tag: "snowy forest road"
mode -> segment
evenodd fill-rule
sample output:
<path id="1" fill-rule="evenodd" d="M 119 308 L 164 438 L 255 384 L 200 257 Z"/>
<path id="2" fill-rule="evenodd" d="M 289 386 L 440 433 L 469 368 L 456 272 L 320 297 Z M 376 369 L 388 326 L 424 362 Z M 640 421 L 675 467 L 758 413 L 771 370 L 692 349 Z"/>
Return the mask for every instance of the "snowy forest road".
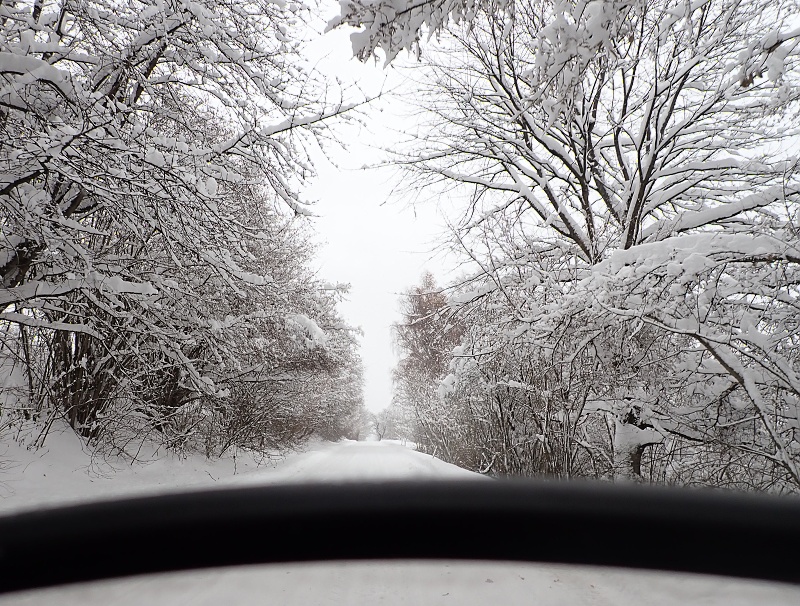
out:
<path id="1" fill-rule="evenodd" d="M 603 605 L 671 605 L 688 604 L 751 605 L 760 604 L 787 605 L 800 603 L 800 588 L 739 580 L 648 572 L 519 563 L 489 562 L 375 561 L 253 566 L 138 577 L 0 596 L 0 606 L 27 606 L 59 603 L 65 606 L 214 605 L 278 604 L 311 606 L 332 604 L 397 606 L 515 604 L 568 604 L 576 606 Z M 483 477 L 392 442 L 346 442 L 312 444 L 307 452 L 292 454 L 274 467 L 264 467 L 219 480 L 215 485 L 250 485 L 278 483 L 423 478 L 474 477 L 481 482 Z M 402 541 L 406 539 L 393 533 L 390 519 L 380 527 L 353 527 L 353 541 Z M 513 531 L 499 530 L 498 540 L 514 540 Z M 314 541 L 297 528 L 297 542 Z"/>
<path id="2" fill-rule="evenodd" d="M 321 448 L 315 448 L 308 452 L 291 455 L 272 469 L 262 469 L 235 476 L 223 481 L 227 484 L 255 484 L 293 482 L 316 482 L 427 478 L 463 478 L 470 477 L 481 478 L 477 474 L 408 448 L 395 441 L 365 442 L 344 441 L 333 444 L 327 443 Z"/>

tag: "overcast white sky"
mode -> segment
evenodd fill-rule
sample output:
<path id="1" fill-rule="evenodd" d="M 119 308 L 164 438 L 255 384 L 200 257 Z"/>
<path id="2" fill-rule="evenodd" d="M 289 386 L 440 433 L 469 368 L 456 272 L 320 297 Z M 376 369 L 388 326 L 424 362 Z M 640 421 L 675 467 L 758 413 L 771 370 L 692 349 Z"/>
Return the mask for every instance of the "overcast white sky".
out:
<path id="1" fill-rule="evenodd" d="M 390 324 L 399 320 L 398 294 L 417 282 L 426 268 L 441 279 L 450 265 L 431 252 L 444 229 L 436 209 L 436 200 L 426 201 L 423 195 L 413 209 L 392 191 L 399 179 L 395 169 L 363 169 L 383 156 L 376 146 L 390 146 L 400 135 L 407 110 L 400 99 L 378 100 L 368 111 L 362 127 L 352 126 L 343 131 L 347 136 L 347 149 L 332 156 L 338 167 L 320 158 L 316 166 L 318 175 L 305 191 L 306 197 L 318 201 L 313 211 L 320 216 L 312 221 L 319 240 L 324 243 L 319 254 L 320 276 L 326 280 L 351 284 L 350 299 L 339 307 L 348 321 L 364 329 L 361 352 L 365 367 L 365 395 L 367 407 L 374 412 L 385 408 L 391 401 L 391 371 L 396 361 L 391 342 Z M 403 81 L 397 70 L 372 63 L 365 65 L 352 58 L 348 31 L 330 32 L 310 45 L 310 52 L 321 58 L 317 67 L 324 73 L 337 76 L 345 82 L 355 82 L 368 93 L 394 87 Z M 332 5 L 326 15 L 333 16 L 338 6 Z"/>

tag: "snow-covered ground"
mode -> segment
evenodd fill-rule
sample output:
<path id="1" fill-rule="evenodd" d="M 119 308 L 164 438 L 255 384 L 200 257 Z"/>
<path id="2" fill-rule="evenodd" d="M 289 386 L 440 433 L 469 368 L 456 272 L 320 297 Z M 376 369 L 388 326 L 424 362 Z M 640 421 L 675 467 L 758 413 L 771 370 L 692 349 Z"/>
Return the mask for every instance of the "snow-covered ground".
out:
<path id="1" fill-rule="evenodd" d="M 0 596 L 0 606 L 45 605 L 207 605 L 294 604 L 308 606 L 325 604 L 372 605 L 451 605 L 506 604 L 634 605 L 698 604 L 743 605 L 800 603 L 800 588 L 753 582 L 682 575 L 512 563 L 454 562 L 350 562 L 291 565 L 277 565 L 148 576 Z M 108 463 L 90 460 L 70 433 L 52 435 L 47 451 L 29 452 L 16 446 L 8 446 L 0 458 L 8 468 L 1 472 L 2 492 L 0 508 L 6 512 L 77 501 L 206 486 L 420 477 L 481 477 L 393 442 L 369 442 L 311 443 L 305 452 L 292 454 L 277 463 L 258 466 L 253 459 L 206 461 L 200 457 L 181 460 L 157 459 L 145 466 L 116 466 L 114 473 Z M 354 528 L 354 541 L 403 541 L 403 537 L 393 535 L 390 519 L 384 528 Z M 310 540 L 299 532 L 297 541 Z"/>
<path id="2" fill-rule="evenodd" d="M 291 455 L 273 469 L 264 469 L 227 478 L 224 482 L 232 484 L 257 484 L 283 482 L 306 482 L 402 479 L 425 477 L 446 478 L 467 478 L 486 479 L 474 473 L 405 447 L 397 442 L 384 440 L 359 442 L 345 441 L 335 444 L 318 445 L 309 452 Z"/>
<path id="3" fill-rule="evenodd" d="M 145 462 L 131 465 L 122 461 L 91 457 L 85 452 L 79 439 L 68 429 L 54 431 L 48 438 L 44 449 L 30 451 L 13 442 L 0 444 L 0 514 L 40 507 L 46 507 L 133 495 L 154 494 L 181 489 L 196 489 L 229 485 L 257 485 L 292 482 L 344 481 L 422 477 L 481 477 L 433 457 L 409 449 L 394 441 L 370 442 L 343 441 L 335 444 L 322 441 L 311 442 L 300 452 L 258 461 L 251 455 L 209 461 L 199 454 L 180 459 L 149 451 L 144 447 L 140 453 Z"/>
<path id="4" fill-rule="evenodd" d="M 176 489 L 212 485 L 239 472 L 244 473 L 260 469 L 252 457 L 229 458 L 210 461 L 199 455 L 181 459 L 160 453 L 145 445 L 140 450 L 141 463 L 130 464 L 121 459 L 107 459 L 87 454 L 77 436 L 70 429 L 56 428 L 50 432 L 43 448 L 31 451 L 8 439 L 0 441 L 0 514 L 45 506 L 55 506 L 115 497 L 157 493 Z M 268 462 L 263 468 L 272 469 Z"/>

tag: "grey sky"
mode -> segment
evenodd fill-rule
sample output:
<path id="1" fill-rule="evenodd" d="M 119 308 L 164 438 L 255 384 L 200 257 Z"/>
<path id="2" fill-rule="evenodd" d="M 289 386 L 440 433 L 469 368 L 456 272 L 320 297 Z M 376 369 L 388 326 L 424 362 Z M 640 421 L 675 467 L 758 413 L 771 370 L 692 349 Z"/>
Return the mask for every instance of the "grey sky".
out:
<path id="1" fill-rule="evenodd" d="M 391 370 L 396 361 L 391 346 L 390 325 L 399 319 L 397 294 L 417 282 L 425 268 L 442 277 L 444 262 L 430 253 L 443 228 L 433 201 L 408 208 L 399 195 L 391 194 L 399 177 L 394 169 L 364 169 L 382 157 L 379 146 L 389 146 L 401 136 L 395 132 L 405 121 L 403 101 L 383 99 L 373 104 L 367 112 L 362 125 L 353 124 L 338 130 L 346 139 L 346 150 L 331 153 L 334 164 L 323 159 L 316 162 L 318 176 L 305 192 L 307 197 L 318 201 L 313 211 L 320 216 L 312 221 L 319 240 L 324 243 L 319 258 L 320 276 L 329 281 L 350 283 L 352 288 L 349 299 L 339 307 L 351 323 L 361 326 L 364 332 L 361 351 L 365 366 L 366 404 L 370 410 L 377 411 L 387 407 L 391 398 Z M 344 83 L 355 83 L 369 95 L 395 86 L 402 82 L 397 70 L 370 63 L 365 65 L 351 58 L 347 31 L 334 31 L 309 45 L 310 52 L 319 59 L 317 67 L 322 73 L 340 78 Z"/>

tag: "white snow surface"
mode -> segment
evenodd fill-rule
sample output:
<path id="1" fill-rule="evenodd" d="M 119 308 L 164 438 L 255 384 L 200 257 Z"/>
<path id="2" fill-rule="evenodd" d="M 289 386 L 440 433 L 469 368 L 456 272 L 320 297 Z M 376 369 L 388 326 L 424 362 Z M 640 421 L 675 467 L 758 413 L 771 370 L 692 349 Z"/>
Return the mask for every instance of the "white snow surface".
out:
<path id="1" fill-rule="evenodd" d="M 0 606 L 47 605 L 218 605 L 280 604 L 312 606 L 326 604 L 371 605 L 460 605 L 499 604 L 640 605 L 717 604 L 721 605 L 800 604 L 800 588 L 774 584 L 688 575 L 567 566 L 494 562 L 459 562 L 377 561 L 273 565 L 152 575 L 25 592 L 0 597 Z M 0 513 L 133 494 L 164 492 L 184 488 L 301 482 L 460 477 L 488 481 L 480 476 L 392 442 L 313 442 L 302 452 L 291 454 L 278 462 L 259 466 L 251 457 L 206 462 L 201 456 L 185 459 L 155 458 L 147 465 L 126 466 L 90 459 L 73 435 L 65 431 L 49 437 L 47 449 L 32 452 L 8 443 L 0 454 Z M 353 541 L 401 541 L 405 538 L 393 535 L 390 519 L 383 528 L 353 528 Z M 505 540 L 513 540 L 509 530 L 497 525 Z M 313 540 L 298 530 L 298 541 Z"/>
<path id="2" fill-rule="evenodd" d="M 143 449 L 140 454 L 146 462 L 134 464 L 92 457 L 83 450 L 80 440 L 68 428 L 52 432 L 42 449 L 29 451 L 15 443 L 0 444 L 0 514 L 118 497 L 156 494 L 184 489 L 190 490 L 237 485 L 259 485 L 296 482 L 337 482 L 425 477 L 456 477 L 486 479 L 476 474 L 406 447 L 395 441 L 369 442 L 342 441 L 337 443 L 311 441 L 302 451 L 259 461 L 250 454 L 210 461 L 199 455 L 179 459 Z"/>

